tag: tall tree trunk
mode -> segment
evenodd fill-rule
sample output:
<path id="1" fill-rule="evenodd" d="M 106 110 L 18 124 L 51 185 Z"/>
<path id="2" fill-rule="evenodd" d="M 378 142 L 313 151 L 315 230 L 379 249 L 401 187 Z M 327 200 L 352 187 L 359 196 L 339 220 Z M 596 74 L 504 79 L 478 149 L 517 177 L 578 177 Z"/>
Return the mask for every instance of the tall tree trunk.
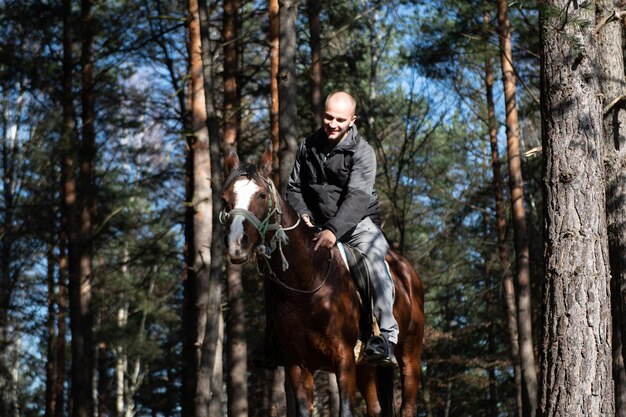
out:
<path id="1" fill-rule="evenodd" d="M 205 128 L 208 128 L 206 141 L 201 143 L 196 137 L 196 151 L 194 157 L 194 205 L 196 209 L 195 235 L 196 259 L 194 266 L 195 273 L 204 275 L 202 281 L 207 283 L 204 291 L 207 303 L 201 303 L 205 316 L 203 320 L 204 327 L 201 339 L 201 355 L 196 404 L 196 411 L 200 408 L 202 412 L 198 417 L 204 416 L 206 411 L 211 415 L 220 415 L 222 407 L 222 359 L 223 319 L 221 307 L 221 286 L 224 257 L 223 227 L 219 221 L 219 210 L 221 205 L 222 175 L 222 159 L 223 151 L 219 133 L 219 127 L 215 102 L 217 83 L 214 76 L 216 72 L 214 58 L 215 46 L 209 35 L 209 12 L 206 0 L 199 0 L 199 15 L 201 42 L 202 77 L 204 85 L 203 92 L 205 109 Z M 210 235 L 211 240 L 208 248 L 205 241 Z M 203 409 L 205 402 L 209 406 L 208 410 Z"/>
<path id="2" fill-rule="evenodd" d="M 229 417 L 248 417 L 248 404 L 246 323 L 242 274 L 242 266 L 228 263 L 226 268 L 228 305 L 226 322 L 227 358 L 228 375 L 227 380 L 227 408 Z M 239 65 L 238 42 L 239 11 L 240 5 L 238 0 L 225 0 L 224 5 L 223 25 L 224 55 L 224 145 L 226 153 L 236 150 L 239 122 L 239 93 L 238 89 Z"/>
<path id="3" fill-rule="evenodd" d="M 115 349 L 115 398 L 116 396 L 115 405 L 116 403 L 115 412 L 116 417 L 124 417 L 125 401 L 125 393 L 126 389 L 125 376 L 128 371 L 128 360 L 126 352 L 123 345 L 119 344 Z M 117 310 L 117 328 L 121 331 L 126 327 L 128 318 L 128 307 L 127 303 L 123 303 Z M 122 266 L 122 273 L 125 277 L 127 273 L 127 267 L 125 263 Z"/>
<path id="4" fill-rule="evenodd" d="M 602 110 L 599 81 L 596 77 L 598 66 L 593 2 L 582 8 L 568 0 L 548 0 L 541 16 L 542 58 L 542 125 L 544 157 L 545 261 L 543 336 L 541 365 L 540 416 L 614 416 L 614 397 L 612 375 L 610 276 L 605 208 L 605 182 L 602 140 Z"/>
<path id="5" fill-rule="evenodd" d="M 57 342 L 57 334 L 56 295 L 55 268 L 54 244 L 49 243 L 47 253 L 47 283 L 48 287 L 47 296 L 47 306 L 48 310 L 47 325 L 47 350 L 46 373 L 46 392 L 45 417 L 53 417 L 56 407 L 56 396 L 57 358 L 56 354 Z M 52 218 L 54 218 L 54 212 Z"/>
<path id="6" fill-rule="evenodd" d="M 493 280 L 491 274 L 490 264 L 491 260 L 490 252 L 485 251 L 483 256 L 484 260 L 485 307 L 485 316 L 487 320 L 487 352 L 488 360 L 487 369 L 489 389 L 488 404 L 489 406 L 486 414 L 492 417 L 498 417 L 498 411 L 497 385 L 495 359 L 496 355 L 495 327 L 494 322 L 494 287 Z M 489 238 L 489 223 L 487 217 L 487 208 L 485 203 L 485 210 L 482 217 L 482 227 L 485 243 Z M 485 183 L 482 187 L 486 189 L 487 175 L 487 148 L 485 144 L 483 148 L 483 178 Z"/>
<path id="7" fill-rule="evenodd" d="M 280 148 L 279 89 L 279 85 L 280 45 L 280 31 L 279 0 L 269 0 L 269 30 L 270 52 L 270 120 L 271 141 L 273 152 L 273 165 L 272 167 L 274 172 L 280 172 L 280 167 L 278 155 Z"/>
<path id="8" fill-rule="evenodd" d="M 194 218 L 195 210 L 193 206 L 194 192 L 194 174 L 193 165 L 195 148 L 194 147 L 195 138 L 192 125 L 193 111 L 192 102 L 198 82 L 191 76 L 198 70 L 192 66 L 197 65 L 194 59 L 192 51 L 199 48 L 199 29 L 197 0 L 190 0 L 187 5 L 188 9 L 187 27 L 188 34 L 189 76 L 186 88 L 189 92 L 185 100 L 183 89 L 176 85 L 176 78 L 172 75 L 172 85 L 179 91 L 178 98 L 183 116 L 183 127 L 187 154 L 185 164 L 185 200 L 187 205 L 185 215 L 185 261 L 182 315 L 183 321 L 183 335 L 181 389 L 181 416 L 186 417 L 195 417 L 195 407 L 194 402 L 197 383 L 196 378 L 196 371 L 199 365 L 196 345 L 198 340 L 197 329 L 198 316 L 196 306 L 196 300 L 199 295 L 196 290 L 197 280 L 193 267 L 195 257 L 194 236 Z M 172 64 L 169 72 L 174 75 L 174 69 Z"/>
<path id="9" fill-rule="evenodd" d="M 322 99 L 322 71 L 321 38 L 321 31 L 320 16 L 321 6 L 319 2 L 314 0 L 307 0 L 308 7 L 309 27 L 310 36 L 311 64 L 310 74 L 311 80 L 310 85 L 311 93 L 310 91 L 311 108 L 313 124 L 313 130 L 317 130 L 322 126 L 324 109 Z"/>
<path id="10" fill-rule="evenodd" d="M 206 180 L 210 175 L 209 137 L 203 75 L 200 14 L 198 0 L 188 0 L 189 19 L 188 23 L 189 39 L 189 53 L 191 130 L 188 143 L 189 149 L 189 214 L 187 218 L 190 223 L 186 225 L 190 234 L 188 245 L 188 282 L 189 290 L 185 293 L 191 298 L 185 301 L 186 306 L 192 310 L 190 315 L 191 347 L 192 358 L 191 363 L 189 392 L 182 395 L 190 395 L 193 400 L 192 408 L 187 415 L 200 417 L 209 415 L 209 405 L 213 394 L 210 376 L 212 372 L 212 359 L 204 356 L 211 353 L 211 346 L 205 346 L 205 333 L 210 319 L 207 314 L 209 307 L 210 264 L 211 254 L 204 240 L 211 236 L 212 227 L 211 212 L 211 194 L 210 185 Z"/>
<path id="11" fill-rule="evenodd" d="M 2 227 L 0 258 L 0 414 L 11 415 L 17 415 L 20 411 L 16 408 L 17 400 L 16 395 L 17 389 L 12 371 L 18 365 L 13 361 L 17 359 L 12 352 L 18 352 L 11 347 L 17 344 L 15 338 L 9 330 L 10 324 L 10 311 L 12 307 L 14 291 L 18 275 L 12 266 L 14 259 L 14 244 L 16 237 L 14 229 L 16 174 L 16 165 L 15 161 L 18 150 L 18 136 L 24 103 L 24 86 L 20 82 L 18 97 L 15 107 L 15 113 L 12 120 L 9 112 L 10 104 L 7 97 L 3 97 L 2 105 L 4 106 L 2 117 L 3 131 L 1 155 L 3 188 Z"/>
<path id="12" fill-rule="evenodd" d="M 278 154 L 279 162 L 279 188 L 281 195 L 285 195 L 289 176 L 294 165 L 298 142 L 297 82 L 296 69 L 297 47 L 297 35 L 296 24 L 298 8 L 298 0 L 279 0 L 279 80 L 278 84 L 279 98 L 279 123 L 280 149 Z M 291 416 L 295 414 L 293 395 L 289 379 L 285 377 L 284 369 L 280 368 L 274 374 L 274 394 L 282 394 L 278 399 L 278 405 L 286 401 L 287 415 Z M 278 386 L 284 380 L 284 387 L 282 391 Z"/>
<path id="13" fill-rule="evenodd" d="M 81 55 L 82 77 L 82 142 L 79 147 L 79 174 L 75 183 L 76 189 L 66 193 L 66 199 L 74 199 L 67 202 L 73 214 L 68 213 L 68 221 L 70 288 L 70 310 L 72 338 L 72 376 L 71 387 L 72 417 L 92 417 L 94 412 L 93 386 L 95 362 L 95 350 L 93 342 L 93 316 L 91 303 L 92 293 L 92 217 L 95 201 L 92 170 L 95 156 L 95 125 L 93 70 L 93 37 L 92 0 L 81 0 L 81 40 L 82 44 Z M 73 162 L 68 161 L 68 168 L 72 168 Z M 72 187 L 70 180 L 65 185 Z"/>
<path id="14" fill-rule="evenodd" d="M 59 239 L 60 244 L 59 269 L 58 277 L 59 281 L 58 304 L 59 311 L 58 318 L 57 359 L 56 398 L 55 417 L 65 417 L 65 406 L 64 383 L 65 379 L 66 329 L 67 306 L 69 293 L 68 278 L 77 279 L 74 275 L 75 267 L 71 270 L 69 266 L 76 263 L 74 259 L 70 263 L 70 258 L 76 257 L 76 204 L 74 167 L 75 159 L 73 155 L 75 144 L 75 112 L 73 102 L 73 68 L 72 39 L 72 0 L 62 0 L 63 24 L 63 40 L 62 77 L 61 81 L 62 91 L 61 163 L 61 227 Z"/>
<path id="15" fill-rule="evenodd" d="M 294 164 L 298 143 L 297 85 L 296 68 L 297 40 L 296 23 L 298 7 L 297 0 L 279 0 L 280 35 L 279 72 L 279 108 L 280 130 L 280 150 L 279 154 L 280 164 L 280 189 L 281 195 L 285 195 L 288 179 Z"/>
<path id="16" fill-rule="evenodd" d="M 109 346 L 105 339 L 99 339 L 97 343 L 96 359 L 97 367 L 97 375 L 96 382 L 97 386 L 96 407 L 96 413 L 98 417 L 107 417 L 110 415 L 109 411 L 110 393 L 112 386 L 112 382 L 108 371 L 112 367 L 109 358 Z M 98 317 L 95 324 L 97 329 L 99 330 L 98 333 L 101 333 L 104 314 L 105 314 L 103 305 L 99 305 Z M 103 292 L 99 290 L 99 297 L 103 297 Z"/>
<path id="17" fill-rule="evenodd" d="M 623 336 L 626 332 L 626 322 L 623 318 L 626 313 L 626 211 L 623 204 L 626 199 L 626 136 L 626 109 L 622 100 L 616 104 L 615 100 L 626 95 L 626 87 L 624 67 L 623 38 L 623 22 L 618 19 L 607 20 L 615 10 L 620 10 L 621 2 L 612 0 L 597 0 L 596 18 L 598 22 L 607 22 L 601 28 L 598 34 L 598 56 L 601 70 L 600 79 L 600 86 L 602 90 L 603 108 L 607 109 L 604 114 L 604 145 L 606 185 L 606 210 L 609 244 L 609 253 L 612 281 L 613 347 L 614 357 L 613 375 L 615 383 L 615 398 L 616 416 L 626 417 L 626 373 L 624 369 L 624 357 L 626 353 Z"/>
<path id="18" fill-rule="evenodd" d="M 510 23 L 508 17 L 508 7 L 507 0 L 498 0 L 498 33 L 500 41 L 500 53 L 505 97 L 509 178 L 509 183 L 514 231 L 514 244 L 516 256 L 516 270 L 518 289 L 517 297 L 519 341 L 524 400 L 523 416 L 535 416 L 537 403 L 537 379 L 533 346 L 532 329 L 531 294 L 529 262 L 529 251 L 527 239 L 526 219 L 524 205 L 524 194 L 519 141 L 519 131 L 516 98 L 515 76 L 512 63 Z"/>
<path id="19" fill-rule="evenodd" d="M 61 417 L 65 416 L 65 390 L 66 348 L 66 333 L 67 327 L 66 323 L 67 313 L 67 300 L 68 294 L 67 287 L 68 265 L 67 250 L 66 248 L 67 240 L 62 228 L 59 241 L 59 259 L 57 293 L 56 303 L 58 308 L 57 321 L 57 333 L 55 353 L 56 357 L 55 398 L 55 404 L 54 417 Z"/>
<path id="20" fill-rule="evenodd" d="M 495 201 L 496 223 L 498 235 L 498 253 L 503 273 L 503 289 L 505 304 L 506 317 L 509 339 L 511 360 L 514 372 L 516 408 L 516 417 L 522 417 L 522 384 L 519 348 L 518 325 L 515 301 L 515 290 L 506 236 L 507 229 L 503 196 L 501 167 L 497 139 L 495 108 L 493 97 L 493 75 L 491 59 L 487 59 L 485 66 L 486 98 L 488 110 L 488 118 L 493 178 L 493 193 Z"/>

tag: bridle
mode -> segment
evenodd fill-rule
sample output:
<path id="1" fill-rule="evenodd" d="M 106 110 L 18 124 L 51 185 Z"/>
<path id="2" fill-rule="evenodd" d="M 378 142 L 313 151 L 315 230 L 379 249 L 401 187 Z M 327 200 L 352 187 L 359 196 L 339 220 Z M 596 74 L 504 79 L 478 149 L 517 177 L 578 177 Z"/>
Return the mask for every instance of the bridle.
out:
<path id="1" fill-rule="evenodd" d="M 283 271 L 287 270 L 289 266 L 282 249 L 282 244 L 288 244 L 288 238 L 285 232 L 295 229 L 300 224 L 300 217 L 293 226 L 285 228 L 281 225 L 282 213 L 277 191 L 272 181 L 259 177 L 267 188 L 268 194 L 268 214 L 261 220 L 248 210 L 243 208 L 235 208 L 227 212 L 224 207 L 220 211 L 219 220 L 223 225 L 232 220 L 235 216 L 240 215 L 250 222 L 259 234 L 260 239 L 260 243 L 256 246 L 255 251 L 266 259 L 270 259 L 277 247 L 281 256 Z M 275 234 L 267 242 L 266 234 L 271 231 L 275 231 Z M 245 173 L 239 176 L 247 176 Z"/>
<path id="2" fill-rule="evenodd" d="M 285 232 L 295 229 L 301 222 L 300 216 L 294 225 L 286 228 L 282 226 L 281 222 L 282 218 L 282 212 L 277 190 L 272 181 L 259 176 L 258 178 L 264 183 L 267 188 L 268 194 L 268 214 L 261 220 L 254 214 L 248 210 L 243 208 L 234 208 L 227 212 L 224 207 L 220 210 L 219 217 L 220 222 L 224 225 L 237 215 L 241 215 L 252 224 L 259 234 L 260 242 L 255 249 L 259 259 L 263 260 L 270 279 L 287 289 L 296 292 L 306 294 L 311 294 L 317 292 L 325 283 L 329 277 L 332 264 L 333 254 L 330 250 L 329 266 L 325 278 L 319 286 L 311 290 L 303 290 L 291 287 L 279 279 L 274 272 L 269 264 L 269 260 L 277 248 L 281 256 L 283 273 L 289 268 L 289 264 L 283 252 L 282 244 L 287 245 L 289 240 Z M 266 239 L 266 234 L 270 231 L 275 231 L 274 235 L 270 238 L 269 243 Z M 250 176 L 242 172 L 239 176 Z"/>

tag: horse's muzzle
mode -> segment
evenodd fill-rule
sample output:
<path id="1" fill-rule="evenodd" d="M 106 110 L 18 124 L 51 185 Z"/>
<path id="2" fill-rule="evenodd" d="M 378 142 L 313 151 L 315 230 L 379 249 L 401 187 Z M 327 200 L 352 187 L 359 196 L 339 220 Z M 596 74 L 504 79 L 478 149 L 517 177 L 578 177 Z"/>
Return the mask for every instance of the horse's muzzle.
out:
<path id="1" fill-rule="evenodd" d="M 234 264 L 238 265 L 246 263 L 249 259 L 249 257 L 247 254 L 246 256 L 240 257 L 233 257 L 229 256 L 229 259 L 232 264 Z"/>

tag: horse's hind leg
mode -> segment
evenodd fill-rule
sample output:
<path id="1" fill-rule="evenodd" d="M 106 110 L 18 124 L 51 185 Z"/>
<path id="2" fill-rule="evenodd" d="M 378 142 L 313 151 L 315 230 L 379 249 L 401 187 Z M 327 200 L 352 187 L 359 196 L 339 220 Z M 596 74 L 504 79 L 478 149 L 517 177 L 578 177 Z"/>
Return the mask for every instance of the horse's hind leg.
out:
<path id="1" fill-rule="evenodd" d="M 357 366 L 357 382 L 358 388 L 365 401 L 367 409 L 367 417 L 379 417 L 382 410 L 378 398 L 376 383 L 376 374 L 375 370 L 376 368 L 365 365 Z"/>
<path id="2" fill-rule="evenodd" d="M 417 397 L 420 381 L 421 364 L 420 359 L 420 349 L 410 348 L 411 354 L 405 355 L 401 355 L 399 359 L 400 372 L 401 376 L 402 395 L 401 417 L 415 417 L 417 410 Z"/>
<path id="3" fill-rule="evenodd" d="M 313 402 L 314 382 L 312 374 L 308 369 L 304 369 L 298 366 L 289 366 L 288 371 L 289 375 L 294 391 L 296 403 L 296 417 L 308 417 L 312 416 L 313 408 Z"/>
<path id="4" fill-rule="evenodd" d="M 354 416 L 353 412 L 356 392 L 356 368 L 352 353 L 349 349 L 344 355 L 339 356 L 345 358 L 338 366 L 335 371 L 337 378 L 340 400 L 340 417 L 352 417 Z"/>

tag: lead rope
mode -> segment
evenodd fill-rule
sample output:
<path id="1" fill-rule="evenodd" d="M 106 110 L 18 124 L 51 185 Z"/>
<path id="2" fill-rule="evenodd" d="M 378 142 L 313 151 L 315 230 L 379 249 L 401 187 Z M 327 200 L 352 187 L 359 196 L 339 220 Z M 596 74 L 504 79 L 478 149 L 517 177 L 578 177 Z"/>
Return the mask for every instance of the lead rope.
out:
<path id="1" fill-rule="evenodd" d="M 270 280 L 291 291 L 303 294 L 311 294 L 315 293 L 324 286 L 330 274 L 332 263 L 333 257 L 334 257 L 332 249 L 328 249 L 330 254 L 328 261 L 329 265 L 324 279 L 319 286 L 314 289 L 310 290 L 303 290 L 292 287 L 286 284 L 278 278 L 271 268 L 268 259 L 271 257 L 264 253 L 264 251 L 260 245 L 257 249 L 262 256 L 261 257 L 264 261 L 267 269 Z M 261 273 L 260 268 L 258 273 Z M 258 262 L 257 267 L 258 269 Z"/>

